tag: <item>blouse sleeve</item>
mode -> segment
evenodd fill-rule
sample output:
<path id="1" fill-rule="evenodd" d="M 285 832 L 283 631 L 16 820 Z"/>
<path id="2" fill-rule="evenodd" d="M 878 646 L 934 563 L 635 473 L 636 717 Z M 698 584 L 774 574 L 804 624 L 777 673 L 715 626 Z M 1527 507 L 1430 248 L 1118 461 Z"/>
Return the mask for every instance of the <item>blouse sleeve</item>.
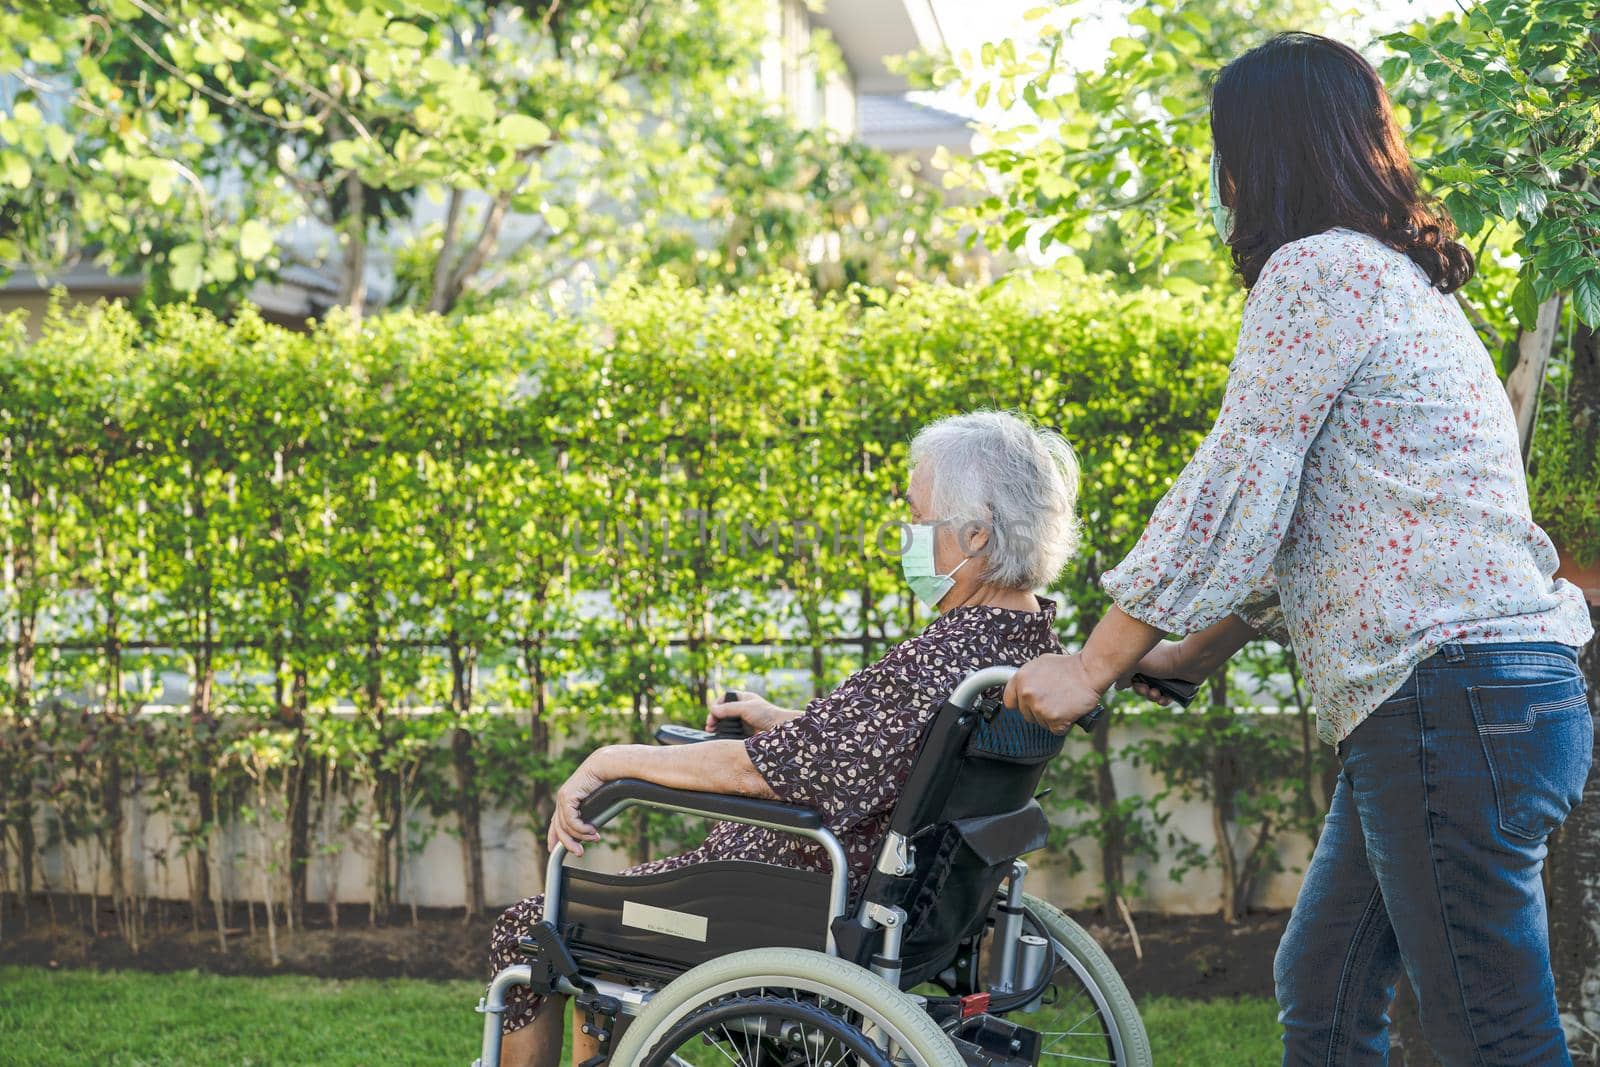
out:
<path id="1" fill-rule="evenodd" d="M 1363 246 L 1345 235 L 1330 233 L 1286 245 L 1269 261 L 1247 299 L 1239 340 L 1219 416 L 1198 450 L 1160 501 L 1134 549 L 1100 580 L 1102 587 L 1128 615 L 1171 633 L 1189 633 L 1215 623 L 1246 603 L 1269 628 L 1276 600 L 1263 589 L 1298 500 L 1305 456 L 1334 403 L 1373 347 L 1382 325 L 1382 264 L 1363 258 Z"/>
<path id="2" fill-rule="evenodd" d="M 1270 568 L 1264 578 L 1248 591 L 1233 611 L 1257 632 L 1282 645 L 1289 645 L 1291 640 L 1281 606 L 1278 587 L 1275 575 Z"/>
<path id="3" fill-rule="evenodd" d="M 817 810 L 830 830 L 842 834 L 859 823 L 892 807 L 910 770 L 922 726 L 932 711 L 934 698 L 929 689 L 911 684 L 900 671 L 880 662 L 851 677 L 830 694 L 814 699 L 801 716 L 745 740 L 746 750 L 752 762 L 781 800 Z"/>

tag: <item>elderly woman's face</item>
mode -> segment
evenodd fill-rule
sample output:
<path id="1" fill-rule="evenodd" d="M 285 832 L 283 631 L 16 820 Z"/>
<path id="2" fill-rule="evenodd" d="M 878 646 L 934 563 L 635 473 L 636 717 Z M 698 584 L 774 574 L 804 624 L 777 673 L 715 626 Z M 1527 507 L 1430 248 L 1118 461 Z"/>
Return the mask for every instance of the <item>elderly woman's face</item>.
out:
<path id="1" fill-rule="evenodd" d="M 935 513 L 931 503 L 931 476 L 920 467 L 912 472 L 906 495 L 912 524 L 935 524 L 934 554 L 935 564 L 940 573 L 950 573 L 968 554 L 959 543 L 959 531 L 947 524 L 941 524 L 942 517 Z"/>

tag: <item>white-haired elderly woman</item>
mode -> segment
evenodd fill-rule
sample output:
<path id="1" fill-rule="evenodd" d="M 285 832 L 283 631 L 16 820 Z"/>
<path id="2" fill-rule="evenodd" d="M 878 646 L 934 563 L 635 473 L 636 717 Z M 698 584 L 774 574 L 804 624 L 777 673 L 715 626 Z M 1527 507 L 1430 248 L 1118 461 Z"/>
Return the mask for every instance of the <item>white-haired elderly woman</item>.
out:
<path id="1" fill-rule="evenodd" d="M 1077 545 L 1077 464 L 1062 437 L 1004 412 L 980 412 L 942 419 L 921 431 L 911 444 L 907 501 L 911 518 L 901 562 L 910 590 L 938 616 L 925 628 L 799 711 L 780 708 L 749 691 L 711 707 L 707 727 L 722 717 L 738 716 L 756 733 L 745 741 L 719 740 L 681 747 L 609 746 L 592 753 L 559 790 L 548 840 L 579 854 L 600 835 L 580 815 L 580 802 L 606 781 L 630 776 L 672 787 L 779 799 L 820 811 L 849 856 L 851 889 L 859 891 L 874 860 L 924 726 L 950 690 L 972 670 L 994 664 L 1020 665 L 1039 655 L 1061 651 L 1053 627 L 1055 603 L 1034 594 L 1051 583 Z M 718 859 L 745 859 L 827 871 L 827 856 L 808 841 L 749 825 L 719 824 L 695 851 L 633 868 L 640 874 Z M 503 1064 L 555 1067 L 562 1047 L 561 1005 L 543 1005 L 523 987 L 506 1012 Z M 520 959 L 516 942 L 542 917 L 542 897 L 534 896 L 504 911 L 494 927 L 490 974 Z M 574 1064 L 594 1054 L 590 1040 L 575 1032 Z"/>

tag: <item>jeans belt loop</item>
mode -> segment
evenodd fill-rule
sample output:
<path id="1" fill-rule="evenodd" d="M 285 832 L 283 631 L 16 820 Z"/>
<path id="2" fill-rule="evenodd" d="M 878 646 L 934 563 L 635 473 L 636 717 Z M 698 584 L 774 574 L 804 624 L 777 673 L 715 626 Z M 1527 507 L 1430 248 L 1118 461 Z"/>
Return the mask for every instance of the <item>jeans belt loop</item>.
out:
<path id="1" fill-rule="evenodd" d="M 1446 663 L 1456 663 L 1466 659 L 1466 652 L 1461 642 L 1447 642 L 1441 646 L 1440 650 Z"/>

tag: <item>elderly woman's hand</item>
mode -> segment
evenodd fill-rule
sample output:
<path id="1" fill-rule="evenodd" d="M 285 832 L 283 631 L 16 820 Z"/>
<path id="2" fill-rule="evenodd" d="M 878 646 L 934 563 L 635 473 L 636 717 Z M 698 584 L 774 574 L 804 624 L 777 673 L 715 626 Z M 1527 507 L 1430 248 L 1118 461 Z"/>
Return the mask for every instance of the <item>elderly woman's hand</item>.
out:
<path id="1" fill-rule="evenodd" d="M 1037 657 L 1021 667 L 1006 686 L 1003 699 L 1006 706 L 1018 708 L 1024 718 L 1059 734 L 1064 734 L 1076 720 L 1088 714 L 1098 705 L 1107 685 L 1102 687 L 1090 674 L 1080 654 L 1051 654 Z"/>
<path id="2" fill-rule="evenodd" d="M 592 793 L 612 777 L 602 769 L 612 745 L 597 750 L 586 759 L 557 791 L 555 799 L 555 808 L 547 837 L 547 845 L 552 851 L 557 843 L 562 844 L 575 855 L 584 855 L 584 841 L 599 841 L 599 831 L 581 817 L 581 803 Z"/>
<path id="3" fill-rule="evenodd" d="M 714 730 L 718 721 L 728 718 L 741 719 L 751 733 L 760 733 L 783 724 L 798 716 L 800 712 L 778 707 L 754 692 L 735 691 L 738 700 L 710 703 L 705 729 Z"/>

